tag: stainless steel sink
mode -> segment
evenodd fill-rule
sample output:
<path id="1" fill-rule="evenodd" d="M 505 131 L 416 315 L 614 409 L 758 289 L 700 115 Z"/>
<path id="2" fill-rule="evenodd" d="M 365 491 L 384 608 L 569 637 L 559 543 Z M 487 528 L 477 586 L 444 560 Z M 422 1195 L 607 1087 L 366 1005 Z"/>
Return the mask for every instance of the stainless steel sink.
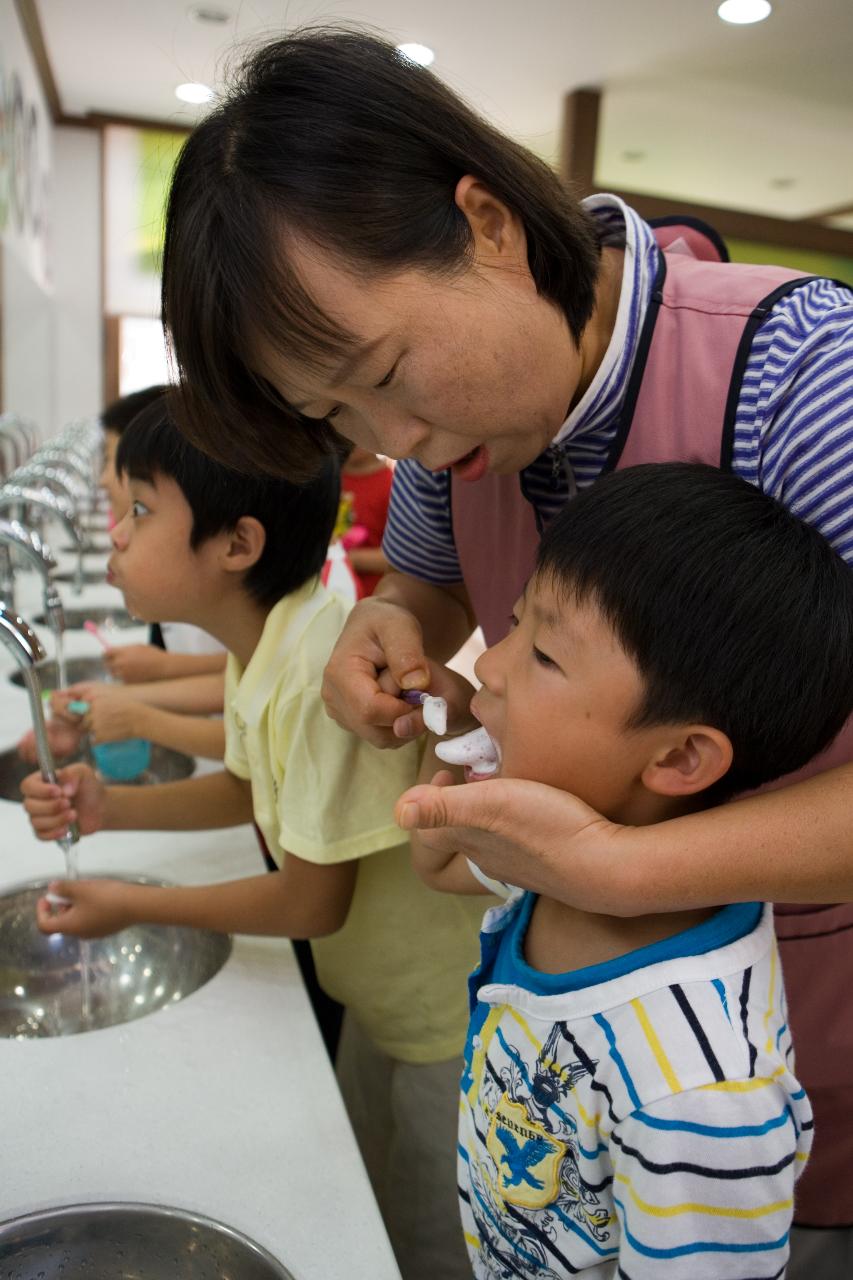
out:
<path id="1" fill-rule="evenodd" d="M 70 630 L 81 630 L 85 621 L 91 621 L 103 629 L 108 640 L 110 628 L 123 629 L 147 625 L 133 618 L 121 607 L 112 608 L 101 606 L 91 606 L 87 607 L 64 607 L 65 627 Z M 46 616 L 42 614 L 35 617 L 34 622 L 35 626 L 48 626 Z"/>
<path id="2" fill-rule="evenodd" d="M 165 1008 L 198 990 L 220 970 L 231 952 L 231 937 L 210 931 L 167 926 L 137 925 L 107 938 L 85 942 L 59 934 L 43 935 L 35 925 L 36 900 L 46 891 L 47 882 L 32 882 L 11 888 L 0 897 L 0 1038 L 27 1039 L 69 1035 L 129 1022 Z M 162 882 L 139 877 L 121 877 L 136 883 L 155 885 Z"/>
<path id="3" fill-rule="evenodd" d="M 65 1275 L 71 1280 L 87 1277 L 96 1280 L 202 1280 L 294 1280 L 292 1273 L 255 1242 L 232 1228 L 189 1211 L 157 1205 L 125 1203 L 74 1205 L 35 1213 L 0 1224 L 0 1263 L 10 1280 L 50 1280 Z"/>
<path id="4" fill-rule="evenodd" d="M 88 657 L 84 658 L 71 658 L 66 661 L 67 684 L 90 680 L 103 681 L 107 675 L 104 663 L 100 657 Z M 56 663 L 53 659 L 35 665 L 42 691 L 57 689 L 57 670 Z M 23 677 L 20 671 L 16 671 L 7 678 L 14 684 L 22 688 L 24 687 Z"/>
<path id="5" fill-rule="evenodd" d="M 190 777 L 195 770 L 195 761 L 191 757 L 152 742 L 150 766 L 136 778 L 119 785 L 143 785 L 177 781 Z M 21 801 L 20 783 L 38 767 L 23 761 L 14 747 L 0 754 L 0 799 L 15 802 Z M 57 760 L 56 764 L 59 769 L 78 760 L 93 763 L 86 754 L 81 753 L 72 757 Z M 113 785 L 110 779 L 105 778 L 106 785 Z"/>

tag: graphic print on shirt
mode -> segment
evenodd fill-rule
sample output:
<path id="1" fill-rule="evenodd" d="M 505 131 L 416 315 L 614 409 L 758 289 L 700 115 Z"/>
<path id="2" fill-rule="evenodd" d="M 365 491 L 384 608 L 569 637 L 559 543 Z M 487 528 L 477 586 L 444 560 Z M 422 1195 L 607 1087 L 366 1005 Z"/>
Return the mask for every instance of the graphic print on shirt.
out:
<path id="1" fill-rule="evenodd" d="M 510 1268 L 505 1274 L 515 1275 L 510 1259 L 522 1256 L 542 1280 L 555 1274 L 548 1264 L 554 1260 L 554 1243 L 569 1223 L 606 1252 L 615 1225 L 596 1188 L 586 1184 L 579 1172 L 577 1122 L 561 1105 L 579 1080 L 595 1071 L 596 1062 L 583 1063 L 572 1055 L 561 1061 L 556 1055 L 569 1049 L 557 1024 L 539 1050 L 530 1075 L 522 1046 L 508 1039 L 506 1023 L 496 1033 L 509 1062 L 497 1073 L 485 1053 L 475 1055 L 475 1077 L 482 1072 L 479 1099 L 485 1140 L 471 1158 L 472 1207 L 486 1252 Z M 516 1024 L 520 1038 L 527 1038 L 520 1018 Z"/>

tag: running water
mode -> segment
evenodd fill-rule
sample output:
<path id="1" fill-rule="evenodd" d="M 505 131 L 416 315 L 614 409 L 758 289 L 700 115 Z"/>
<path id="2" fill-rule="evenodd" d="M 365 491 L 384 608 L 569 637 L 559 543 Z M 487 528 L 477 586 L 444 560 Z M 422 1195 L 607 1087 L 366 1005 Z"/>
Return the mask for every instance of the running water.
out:
<path id="1" fill-rule="evenodd" d="M 82 938 L 79 942 L 79 964 L 81 979 L 81 1030 L 87 1029 L 91 1022 L 91 987 L 90 964 L 90 943 Z M 66 836 L 60 838 L 57 842 L 63 850 L 66 866 L 66 878 L 70 880 L 78 879 L 78 867 L 77 863 L 78 843 Z"/>
<path id="2" fill-rule="evenodd" d="M 64 639 L 64 635 L 62 631 L 58 629 L 54 632 L 55 648 L 55 657 L 57 673 L 57 689 L 62 690 L 67 687 L 67 665 L 65 653 Z"/>

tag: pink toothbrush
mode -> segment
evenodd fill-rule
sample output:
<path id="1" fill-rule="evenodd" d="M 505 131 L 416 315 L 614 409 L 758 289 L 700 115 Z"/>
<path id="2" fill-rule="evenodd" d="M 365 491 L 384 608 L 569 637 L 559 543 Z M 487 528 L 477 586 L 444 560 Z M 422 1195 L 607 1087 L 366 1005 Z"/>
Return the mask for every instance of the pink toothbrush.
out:
<path id="1" fill-rule="evenodd" d="M 96 638 L 97 641 L 101 644 L 106 652 L 112 647 L 104 635 L 92 620 L 86 620 L 83 625 L 85 630 Z"/>

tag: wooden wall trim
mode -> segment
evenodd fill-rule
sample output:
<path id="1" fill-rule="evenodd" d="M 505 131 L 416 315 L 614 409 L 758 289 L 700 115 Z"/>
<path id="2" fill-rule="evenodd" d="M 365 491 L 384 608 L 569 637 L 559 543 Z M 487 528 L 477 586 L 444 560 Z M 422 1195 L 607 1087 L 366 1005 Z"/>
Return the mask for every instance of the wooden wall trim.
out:
<path id="1" fill-rule="evenodd" d="M 729 208 L 696 204 L 675 198 L 650 195 L 633 191 L 617 190 L 611 192 L 620 197 L 645 219 L 677 214 L 698 218 L 710 223 L 722 236 L 853 258 L 853 232 L 828 226 L 813 220 L 798 220 L 755 214 Z"/>
<path id="2" fill-rule="evenodd" d="M 120 375 L 120 333 L 121 317 L 113 315 L 105 315 L 103 323 L 103 336 L 104 406 L 109 405 L 119 397 Z"/>
<path id="3" fill-rule="evenodd" d="M 601 90 L 591 88 L 577 90 L 565 95 L 564 101 L 560 156 L 560 173 L 564 180 L 572 184 L 575 191 L 582 197 L 592 193 L 594 186 L 599 115 L 601 96 Z"/>
<path id="4" fill-rule="evenodd" d="M 36 5 L 35 0 L 15 0 L 15 7 L 34 61 L 54 124 L 63 118 L 63 112 L 60 96 L 50 62 Z"/>

